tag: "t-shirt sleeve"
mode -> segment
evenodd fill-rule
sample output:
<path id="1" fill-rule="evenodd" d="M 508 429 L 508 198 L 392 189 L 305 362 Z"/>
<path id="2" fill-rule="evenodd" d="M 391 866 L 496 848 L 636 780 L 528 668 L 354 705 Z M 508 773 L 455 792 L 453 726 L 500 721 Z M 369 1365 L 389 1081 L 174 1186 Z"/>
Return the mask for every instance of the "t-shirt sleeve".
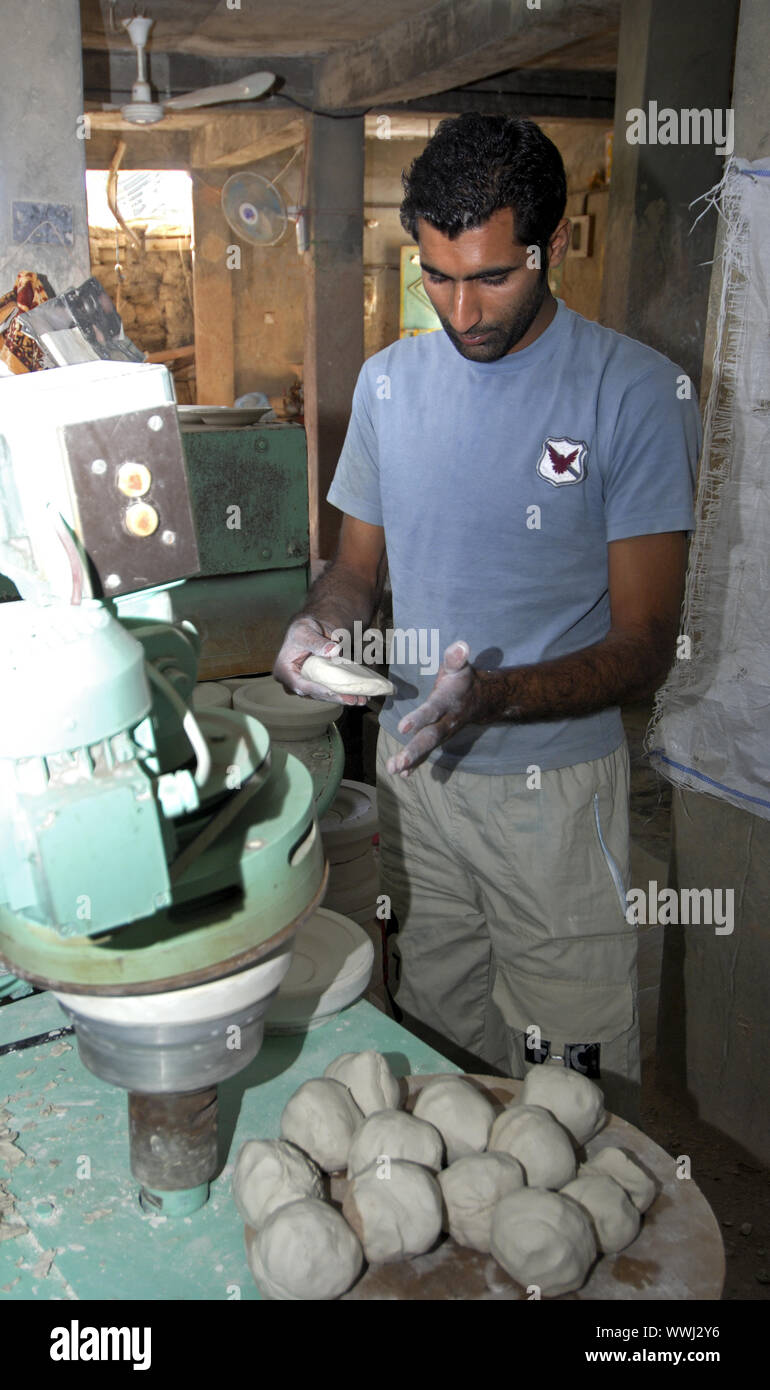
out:
<path id="1" fill-rule="evenodd" d="M 604 462 L 604 493 L 607 541 L 676 530 L 693 531 L 695 523 L 693 497 L 701 437 L 700 415 L 691 382 L 671 363 L 663 361 L 626 385 L 619 403 Z M 680 398 L 689 390 L 690 398 Z"/>
<path id="2" fill-rule="evenodd" d="M 367 369 L 365 365 L 359 374 L 354 394 L 350 422 L 332 483 L 327 494 L 327 501 L 335 507 L 359 520 L 378 526 L 383 524 L 380 490 L 379 457 L 378 443 L 373 421 Z"/>

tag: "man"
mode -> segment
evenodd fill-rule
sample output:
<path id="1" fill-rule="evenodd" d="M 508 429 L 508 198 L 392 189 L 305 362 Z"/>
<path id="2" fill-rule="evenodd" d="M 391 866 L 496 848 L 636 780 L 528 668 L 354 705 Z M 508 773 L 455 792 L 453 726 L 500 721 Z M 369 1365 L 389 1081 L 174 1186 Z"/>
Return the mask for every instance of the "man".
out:
<path id="1" fill-rule="evenodd" d="M 600 1080 L 612 1108 L 635 1118 L 639 1075 L 635 929 L 624 915 L 629 872 L 628 757 L 618 705 L 651 693 L 662 681 L 673 658 L 682 594 L 700 423 L 686 377 L 659 353 L 572 313 L 548 291 L 547 270 L 563 261 L 569 240 L 564 169 L 557 149 L 531 121 L 471 114 L 443 122 L 404 180 L 403 225 L 418 240 L 423 282 L 444 330 L 395 343 L 366 362 L 358 379 L 347 437 L 328 499 L 345 513 L 337 555 L 288 632 L 274 672 L 289 690 L 323 699 L 330 692 L 299 675 L 306 653 L 333 651 L 332 634 L 371 620 L 389 563 L 396 629 L 438 630 L 444 658 L 435 679 L 413 663 L 390 666 L 397 692 L 382 711 L 377 762 L 383 884 L 397 922 L 395 999 L 407 1025 L 414 1022 L 516 1077 L 529 1065 L 555 1058 Z"/>

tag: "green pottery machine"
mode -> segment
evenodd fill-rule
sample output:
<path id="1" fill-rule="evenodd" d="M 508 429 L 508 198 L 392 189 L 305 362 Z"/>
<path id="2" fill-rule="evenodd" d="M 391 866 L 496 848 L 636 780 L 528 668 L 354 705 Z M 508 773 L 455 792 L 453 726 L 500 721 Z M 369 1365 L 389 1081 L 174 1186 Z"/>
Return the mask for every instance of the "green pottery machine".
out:
<path id="1" fill-rule="evenodd" d="M 11 579 L 21 599 L 0 603 L 0 968 L 54 994 L 75 1027 L 81 1060 L 92 1072 L 127 1091 L 131 1162 L 143 1203 L 168 1214 L 186 1214 L 205 1202 L 217 1160 L 217 1083 L 245 1068 L 261 1046 L 264 1014 L 290 964 L 294 934 L 323 898 L 325 871 L 313 778 L 300 760 L 275 746 L 257 720 L 233 710 L 191 711 L 190 696 L 199 674 L 201 640 L 193 618 L 175 614 L 167 596 L 195 590 L 201 552 L 170 378 L 164 367 L 98 362 L 0 381 L 0 571 Z"/>

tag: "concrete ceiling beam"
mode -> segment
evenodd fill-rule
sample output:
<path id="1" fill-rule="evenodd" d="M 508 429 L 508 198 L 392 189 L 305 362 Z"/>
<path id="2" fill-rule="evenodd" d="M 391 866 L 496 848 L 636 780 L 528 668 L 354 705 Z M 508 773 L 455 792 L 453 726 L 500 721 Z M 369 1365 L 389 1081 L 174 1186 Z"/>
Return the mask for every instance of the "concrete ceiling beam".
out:
<path id="1" fill-rule="evenodd" d="M 493 74 L 526 64 L 607 27 L 618 14 L 617 0 L 549 0 L 540 8 L 529 9 L 524 2 L 513 5 L 506 0 L 440 0 L 433 7 L 394 24 L 370 40 L 355 43 L 331 53 L 318 63 L 316 83 L 316 106 L 322 109 L 370 108 L 378 103 L 408 101 L 455 89 Z"/>
<path id="2" fill-rule="evenodd" d="M 564 118 L 597 119 L 612 122 L 614 112 L 615 76 L 613 72 L 570 71 L 538 69 L 523 69 L 491 78 L 434 96 L 418 98 L 402 104 L 382 105 L 382 112 L 439 111 L 445 114 L 456 114 L 472 110 L 487 114 L 518 114 L 534 118 Z"/>

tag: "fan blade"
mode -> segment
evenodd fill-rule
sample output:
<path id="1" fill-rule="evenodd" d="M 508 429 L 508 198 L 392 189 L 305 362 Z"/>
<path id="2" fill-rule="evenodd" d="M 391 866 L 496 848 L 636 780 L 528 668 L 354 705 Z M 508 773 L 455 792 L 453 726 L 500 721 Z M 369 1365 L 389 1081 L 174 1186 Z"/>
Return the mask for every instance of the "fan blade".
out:
<path id="1" fill-rule="evenodd" d="M 276 74 L 264 71 L 260 71 L 246 76 L 232 83 L 195 90 L 187 94 L 164 101 L 164 109 L 173 111 L 200 107 L 224 102 L 253 99 L 262 95 L 272 86 L 276 79 Z"/>

